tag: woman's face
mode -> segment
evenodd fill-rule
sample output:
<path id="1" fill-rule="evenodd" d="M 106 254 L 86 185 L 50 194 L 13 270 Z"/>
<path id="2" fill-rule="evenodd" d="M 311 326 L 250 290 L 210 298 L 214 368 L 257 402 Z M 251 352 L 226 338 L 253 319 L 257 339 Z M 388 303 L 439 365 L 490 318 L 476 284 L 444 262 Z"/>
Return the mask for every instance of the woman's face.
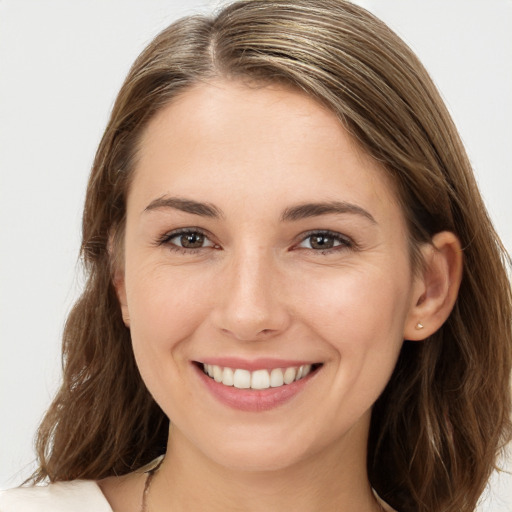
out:
<path id="1" fill-rule="evenodd" d="M 150 123 L 142 138 L 137 166 L 128 198 L 124 271 L 117 276 L 117 288 L 126 322 L 130 325 L 135 356 L 145 383 L 174 426 L 175 435 L 199 454 L 228 467 L 245 469 L 283 468 L 326 452 L 349 453 L 364 450 L 371 408 L 392 373 L 402 342 L 414 295 L 405 222 L 390 182 L 378 164 L 359 150 L 335 116 L 301 93 L 280 87 L 251 87 L 235 82 L 220 81 L 190 89 L 161 111 Z"/>

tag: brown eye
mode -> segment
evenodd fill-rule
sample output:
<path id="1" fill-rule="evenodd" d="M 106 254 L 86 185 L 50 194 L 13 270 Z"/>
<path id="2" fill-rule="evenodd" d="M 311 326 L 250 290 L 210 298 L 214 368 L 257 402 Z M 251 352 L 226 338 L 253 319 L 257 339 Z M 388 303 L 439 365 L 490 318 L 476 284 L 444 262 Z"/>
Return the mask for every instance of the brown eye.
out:
<path id="1" fill-rule="evenodd" d="M 186 233 L 179 236 L 179 246 L 186 248 L 198 248 L 203 247 L 205 239 L 204 235 L 200 233 Z"/>
<path id="2" fill-rule="evenodd" d="M 215 247 L 215 245 L 203 232 L 189 229 L 167 234 L 160 240 L 159 244 L 168 246 L 171 248 L 176 248 L 188 250 L 196 250 L 211 247 Z"/>
<path id="3" fill-rule="evenodd" d="M 316 232 L 306 236 L 298 246 L 298 247 L 317 251 L 338 250 L 336 249 L 352 248 L 353 244 L 351 240 L 342 234 L 333 232 Z"/>
<path id="4" fill-rule="evenodd" d="M 317 235 L 310 236 L 310 245 L 312 249 L 329 249 L 335 246 L 335 241 L 333 237 L 328 235 L 321 234 Z"/>

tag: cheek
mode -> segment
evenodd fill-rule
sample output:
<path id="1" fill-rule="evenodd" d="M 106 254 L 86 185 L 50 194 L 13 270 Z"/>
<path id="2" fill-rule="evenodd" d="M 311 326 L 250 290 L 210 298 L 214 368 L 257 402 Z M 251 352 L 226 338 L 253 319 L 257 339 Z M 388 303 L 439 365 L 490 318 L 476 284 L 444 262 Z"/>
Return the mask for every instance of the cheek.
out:
<path id="1" fill-rule="evenodd" d="M 127 300 L 130 317 L 132 341 L 136 355 L 141 364 L 164 364 L 164 360 L 169 358 L 172 351 L 172 358 L 180 357 L 180 343 L 192 335 L 204 319 L 207 307 L 209 287 L 205 278 L 197 273 L 183 269 L 175 271 L 164 265 L 149 265 L 132 265 L 133 271 L 127 267 Z"/>
<path id="2" fill-rule="evenodd" d="M 368 266 L 364 268 L 348 268 L 333 272 L 321 279 L 315 279 L 314 286 L 308 286 L 309 293 L 300 292 L 304 298 L 302 302 L 303 316 L 309 324 L 335 352 L 337 358 L 354 361 L 354 368 L 370 364 L 394 364 L 397 353 L 402 343 L 404 325 L 408 310 L 410 281 L 407 277 L 407 272 L 385 272 L 381 266 Z"/>
<path id="3" fill-rule="evenodd" d="M 187 343 L 199 327 L 205 316 L 205 295 L 207 288 L 203 279 L 186 272 L 173 272 L 166 266 L 139 265 L 133 273 L 127 267 L 127 298 L 130 315 L 130 327 L 133 350 L 141 376 L 153 396 L 169 417 L 179 417 L 180 404 L 188 404 L 193 398 L 191 391 L 184 383 L 187 378 Z"/>
<path id="4" fill-rule="evenodd" d="M 405 307 L 411 284 L 407 277 L 407 270 L 400 272 L 387 272 L 385 268 L 374 265 L 358 268 L 333 269 L 328 273 L 313 275 L 311 282 L 304 282 L 304 274 L 302 279 L 303 285 L 298 291 L 307 302 L 309 307 L 314 307 L 316 313 L 324 314 L 333 319 L 331 323 L 335 326 L 337 317 L 352 317 L 354 321 L 365 318 L 369 320 L 374 319 L 380 321 L 387 319 L 391 321 L 396 318 L 398 313 Z"/>
<path id="5" fill-rule="evenodd" d="M 320 342 L 326 346 L 330 356 L 329 365 L 332 379 L 328 394 L 324 398 L 329 405 L 326 424 L 339 425 L 348 430 L 355 418 L 359 418 L 370 409 L 384 389 L 392 374 L 403 342 L 403 327 L 407 312 L 406 287 L 402 278 L 390 279 L 383 274 L 367 271 L 347 273 L 343 276 L 323 282 L 316 281 L 315 294 L 311 296 L 311 300 L 304 302 L 304 318 L 308 318 L 309 328 L 315 332 Z"/>

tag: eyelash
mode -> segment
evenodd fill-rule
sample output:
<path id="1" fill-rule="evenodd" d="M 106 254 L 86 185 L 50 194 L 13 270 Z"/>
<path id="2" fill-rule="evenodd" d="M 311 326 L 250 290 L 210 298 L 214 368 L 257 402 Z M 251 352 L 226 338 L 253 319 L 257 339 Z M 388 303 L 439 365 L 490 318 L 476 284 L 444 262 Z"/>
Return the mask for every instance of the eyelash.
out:
<path id="1" fill-rule="evenodd" d="M 295 247 L 314 237 L 321 237 L 333 239 L 334 242 L 340 244 L 326 249 L 300 248 L 308 250 L 315 254 L 319 254 L 323 255 L 337 253 L 335 252 L 346 250 L 354 250 L 358 248 L 355 242 L 348 237 L 337 232 L 326 230 L 320 230 L 316 231 L 310 231 L 302 234 L 300 242 L 293 247 Z"/>
<path id="2" fill-rule="evenodd" d="M 165 234 L 157 240 L 157 244 L 155 245 L 161 246 L 165 245 L 170 250 L 177 253 L 184 254 L 188 254 L 195 253 L 200 250 L 211 247 L 213 248 L 217 247 L 210 239 L 208 233 L 207 233 L 199 228 L 185 228 L 177 230 Z M 186 235 L 200 235 L 211 242 L 212 246 L 193 248 L 188 248 L 177 245 L 171 242 L 172 239 Z"/>
<path id="3" fill-rule="evenodd" d="M 310 231 L 302 234 L 299 242 L 293 246 L 293 248 L 304 249 L 310 251 L 314 254 L 326 255 L 345 250 L 354 250 L 358 248 L 355 242 L 348 237 L 337 232 L 326 230 L 318 230 L 316 231 Z M 156 245 L 161 246 L 165 245 L 171 251 L 183 254 L 187 254 L 196 253 L 201 250 L 209 248 L 219 248 L 210 239 L 208 233 L 199 228 L 183 228 L 163 235 L 157 241 Z M 176 245 L 170 240 L 185 235 L 200 235 L 213 244 L 205 247 L 189 248 Z M 316 236 L 333 239 L 334 242 L 339 244 L 325 249 L 315 249 L 311 247 L 301 247 L 299 245 Z"/>

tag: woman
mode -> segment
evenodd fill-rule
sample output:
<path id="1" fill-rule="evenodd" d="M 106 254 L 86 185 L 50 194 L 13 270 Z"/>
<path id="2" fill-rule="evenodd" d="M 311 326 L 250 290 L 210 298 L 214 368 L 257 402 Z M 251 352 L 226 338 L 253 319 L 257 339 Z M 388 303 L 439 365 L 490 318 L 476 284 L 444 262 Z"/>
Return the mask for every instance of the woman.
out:
<path id="1" fill-rule="evenodd" d="M 87 194 L 83 225 L 83 255 L 89 277 L 83 294 L 68 319 L 64 340 L 66 363 L 63 385 L 41 426 L 38 439 L 40 466 L 32 481 L 54 481 L 49 487 L 11 490 L 0 499 L 1 511 L 46 502 L 49 509 L 123 510 L 327 510 L 473 511 L 501 448 L 510 438 L 511 297 L 505 269 L 506 254 L 488 219 L 461 142 L 435 88 L 417 59 L 387 27 L 360 8 L 343 1 L 252 1 L 232 3 L 213 18 L 189 17 L 160 33 L 136 61 L 121 90 L 95 160 Z"/>

